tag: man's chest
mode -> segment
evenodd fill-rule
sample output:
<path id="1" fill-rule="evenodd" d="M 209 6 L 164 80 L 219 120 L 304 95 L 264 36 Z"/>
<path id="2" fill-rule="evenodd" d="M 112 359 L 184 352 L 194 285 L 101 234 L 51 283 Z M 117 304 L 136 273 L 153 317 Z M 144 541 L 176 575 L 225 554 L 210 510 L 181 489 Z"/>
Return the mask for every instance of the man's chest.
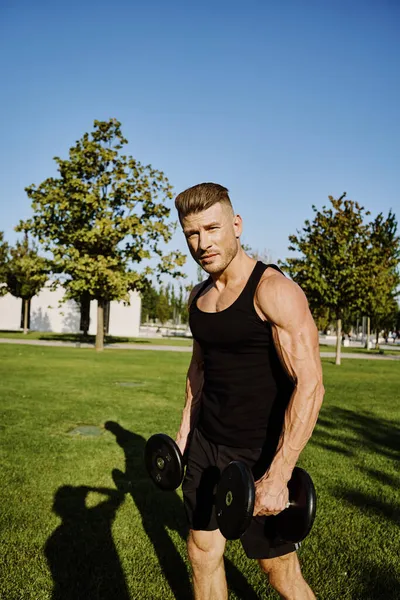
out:
<path id="1" fill-rule="evenodd" d="M 235 303 L 242 291 L 240 287 L 236 288 L 226 288 L 220 292 L 214 287 L 210 287 L 197 299 L 197 305 L 200 311 L 214 313 L 224 311 Z"/>
<path id="2" fill-rule="evenodd" d="M 266 320 L 265 316 L 262 312 L 258 304 L 256 295 L 250 297 L 245 299 L 243 296 L 244 291 L 245 291 L 243 287 L 238 286 L 234 288 L 226 288 L 220 293 L 216 288 L 212 287 L 206 289 L 204 293 L 197 299 L 196 305 L 199 310 L 206 313 L 220 313 L 232 307 L 234 308 L 240 302 L 241 305 L 246 304 L 249 310 L 253 308 L 262 321 Z"/>

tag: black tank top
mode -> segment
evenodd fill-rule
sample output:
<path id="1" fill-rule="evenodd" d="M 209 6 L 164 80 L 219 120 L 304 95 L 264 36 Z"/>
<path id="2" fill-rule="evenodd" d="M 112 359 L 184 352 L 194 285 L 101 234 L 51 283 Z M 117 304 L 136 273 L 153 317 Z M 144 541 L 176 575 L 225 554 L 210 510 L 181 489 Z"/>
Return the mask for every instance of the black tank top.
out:
<path id="1" fill-rule="evenodd" d="M 193 337 L 200 344 L 204 357 L 204 379 L 198 428 L 213 443 L 241 448 L 257 448 L 269 446 L 272 457 L 281 432 L 285 410 L 293 390 L 293 386 L 279 360 L 273 343 L 271 323 L 261 320 L 254 307 L 254 297 L 257 286 L 264 271 L 269 267 L 279 270 L 275 265 L 266 265 L 258 260 L 243 290 L 233 304 L 220 312 L 210 313 L 202 311 L 197 307 L 197 299 L 212 282 L 211 277 L 204 283 L 192 302 L 189 311 L 189 322 Z"/>

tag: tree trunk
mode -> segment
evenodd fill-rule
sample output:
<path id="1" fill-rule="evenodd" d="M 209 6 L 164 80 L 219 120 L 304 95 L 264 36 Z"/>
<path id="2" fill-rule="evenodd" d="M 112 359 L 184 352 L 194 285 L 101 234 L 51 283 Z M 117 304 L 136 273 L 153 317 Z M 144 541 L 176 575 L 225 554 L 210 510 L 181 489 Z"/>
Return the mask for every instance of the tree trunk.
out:
<path id="1" fill-rule="evenodd" d="M 376 341 L 375 348 L 379 350 L 379 328 L 377 325 L 376 332 Z"/>
<path id="2" fill-rule="evenodd" d="M 95 346 L 96 351 L 102 351 L 104 348 L 104 302 L 99 300 L 98 299 L 97 318 L 97 326 Z"/>
<path id="3" fill-rule="evenodd" d="M 370 317 L 367 317 L 367 340 L 366 347 L 368 351 L 370 348 Z"/>
<path id="4" fill-rule="evenodd" d="M 335 364 L 338 365 L 342 364 L 341 363 L 341 320 L 339 317 L 337 320 L 337 332 L 336 353 L 336 360 Z"/>
<path id="5" fill-rule="evenodd" d="M 23 300 L 24 304 L 24 330 L 23 332 L 25 336 L 28 332 L 28 323 L 29 303 L 29 299 L 25 299 Z"/>

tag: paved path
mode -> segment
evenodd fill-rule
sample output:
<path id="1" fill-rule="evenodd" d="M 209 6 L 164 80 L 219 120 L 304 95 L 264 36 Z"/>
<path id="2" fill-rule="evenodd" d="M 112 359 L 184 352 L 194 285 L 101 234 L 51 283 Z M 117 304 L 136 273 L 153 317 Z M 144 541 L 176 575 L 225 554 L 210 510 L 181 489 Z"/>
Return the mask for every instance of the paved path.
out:
<path id="1" fill-rule="evenodd" d="M 389 355 L 370 354 L 356 353 L 347 353 L 341 352 L 341 358 L 361 359 L 386 360 L 400 360 L 400 355 L 393 355 L 395 354 Z M 335 358 L 337 353 L 333 352 L 320 352 L 320 356 L 323 358 Z"/>
<path id="2" fill-rule="evenodd" d="M 56 347 L 94 348 L 93 344 L 82 343 L 78 342 L 66 342 L 54 340 L 44 340 L 5 338 L 0 338 L 0 343 L 9 344 L 16 344 Z M 191 352 L 191 346 L 177 346 L 159 345 L 142 343 L 117 343 L 115 344 L 105 345 L 105 349 L 143 350 L 163 351 L 186 352 Z M 341 352 L 341 358 L 359 359 L 388 360 L 400 360 L 400 355 L 383 355 L 373 354 L 351 353 L 347 353 Z M 319 353 L 322 358 L 335 358 L 335 352 L 324 352 Z"/>

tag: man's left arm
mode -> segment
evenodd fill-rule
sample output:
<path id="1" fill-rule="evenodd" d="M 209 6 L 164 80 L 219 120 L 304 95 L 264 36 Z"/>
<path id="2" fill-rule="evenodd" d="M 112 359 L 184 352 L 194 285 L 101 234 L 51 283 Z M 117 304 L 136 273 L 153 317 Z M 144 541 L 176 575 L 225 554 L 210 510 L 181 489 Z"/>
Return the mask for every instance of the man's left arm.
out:
<path id="1" fill-rule="evenodd" d="M 310 312 L 306 298 L 300 287 L 292 281 L 277 274 L 261 282 L 257 292 L 257 303 L 265 316 L 271 324 L 276 348 L 281 361 L 294 383 L 294 391 L 287 407 L 282 431 L 274 458 L 267 472 L 256 484 L 256 498 L 254 515 L 277 514 L 285 508 L 288 501 L 288 491 L 287 484 L 301 452 L 310 438 L 318 417 L 324 394 L 317 328 Z"/>

